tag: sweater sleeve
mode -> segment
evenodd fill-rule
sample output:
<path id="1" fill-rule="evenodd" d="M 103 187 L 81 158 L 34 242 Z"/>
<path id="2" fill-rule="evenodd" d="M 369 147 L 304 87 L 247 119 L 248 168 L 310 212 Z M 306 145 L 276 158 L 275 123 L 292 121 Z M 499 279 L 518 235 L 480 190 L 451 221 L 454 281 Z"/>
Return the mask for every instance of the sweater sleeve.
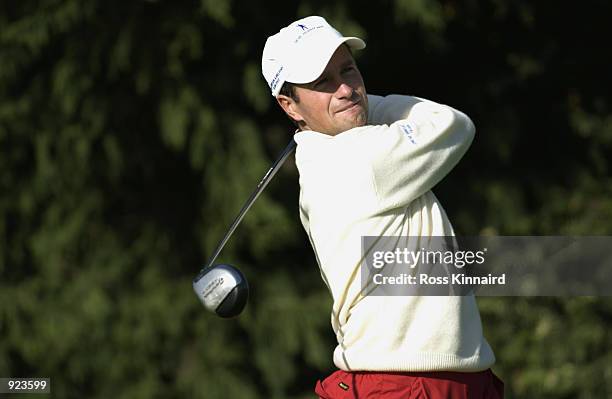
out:
<path id="1" fill-rule="evenodd" d="M 383 97 L 376 95 L 368 95 L 369 112 L 368 115 L 368 124 L 372 125 L 391 124 L 399 120 L 406 119 L 409 115 L 411 109 L 415 105 L 423 100 L 417 97 L 398 95 L 391 95 Z"/>
<path id="2" fill-rule="evenodd" d="M 474 137 L 475 127 L 471 120 L 463 113 L 450 107 L 414 97 L 402 96 L 389 96 L 382 98 L 376 98 L 371 112 L 372 121 L 368 123 L 378 122 L 382 124 L 369 127 L 365 133 L 368 151 L 372 166 L 373 180 L 380 207 L 379 212 L 407 205 L 431 189 L 448 174 L 466 152 Z"/>

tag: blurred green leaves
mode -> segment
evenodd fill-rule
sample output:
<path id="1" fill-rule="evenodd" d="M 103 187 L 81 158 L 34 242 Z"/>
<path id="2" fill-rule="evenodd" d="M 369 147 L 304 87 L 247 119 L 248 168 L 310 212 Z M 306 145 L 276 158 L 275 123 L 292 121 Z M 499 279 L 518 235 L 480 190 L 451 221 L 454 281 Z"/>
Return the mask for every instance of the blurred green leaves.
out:
<path id="1" fill-rule="evenodd" d="M 191 281 L 271 163 L 290 139 L 293 127 L 277 107 L 260 73 L 260 55 L 266 37 L 295 19 L 310 14 L 323 15 L 344 33 L 365 38 L 369 47 L 355 54 L 370 92 L 412 94 L 447 103 L 467 112 L 477 125 L 477 137 L 468 155 L 435 190 L 459 234 L 610 234 L 612 214 L 610 99 L 606 79 L 612 65 L 588 45 L 608 35 L 609 5 L 595 1 L 583 6 L 494 0 L 460 3 L 433 0 L 337 1 L 270 2 L 265 5 L 242 1 L 171 2 L 162 0 L 112 3 L 93 0 L 45 0 L 1 3 L 0 14 L 0 376 L 50 376 L 56 398 L 207 398 L 310 397 L 315 381 L 331 371 L 334 339 L 329 322 L 330 298 L 321 281 L 308 241 L 299 224 L 297 171 L 289 160 L 244 220 L 218 261 L 236 263 L 246 274 L 253 288 L 249 306 L 237 320 L 221 320 L 206 314 L 191 290 Z M 479 298 L 484 328 L 499 360 L 495 369 L 506 382 L 508 398 L 612 397 L 610 346 L 611 302 L 604 298 Z"/>

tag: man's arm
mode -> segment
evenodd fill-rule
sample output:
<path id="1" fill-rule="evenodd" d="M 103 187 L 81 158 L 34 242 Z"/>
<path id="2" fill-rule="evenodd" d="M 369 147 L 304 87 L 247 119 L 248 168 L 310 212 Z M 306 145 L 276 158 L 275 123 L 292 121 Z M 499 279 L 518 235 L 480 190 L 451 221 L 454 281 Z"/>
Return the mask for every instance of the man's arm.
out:
<path id="1" fill-rule="evenodd" d="M 368 99 L 369 110 L 368 113 L 368 125 L 378 125 L 385 124 L 389 125 L 399 120 L 406 119 L 408 116 L 412 107 L 423 100 L 417 97 L 401 95 L 378 96 L 369 94 Z"/>
<path id="2" fill-rule="evenodd" d="M 370 125 L 377 121 L 384 124 L 377 126 L 369 126 L 364 133 L 369 151 L 374 183 L 382 211 L 405 206 L 431 189 L 450 172 L 469 148 L 475 133 L 475 127 L 471 120 L 463 113 L 450 107 L 414 97 L 404 96 L 389 96 L 382 98 L 375 98 L 372 111 L 373 120 Z"/>

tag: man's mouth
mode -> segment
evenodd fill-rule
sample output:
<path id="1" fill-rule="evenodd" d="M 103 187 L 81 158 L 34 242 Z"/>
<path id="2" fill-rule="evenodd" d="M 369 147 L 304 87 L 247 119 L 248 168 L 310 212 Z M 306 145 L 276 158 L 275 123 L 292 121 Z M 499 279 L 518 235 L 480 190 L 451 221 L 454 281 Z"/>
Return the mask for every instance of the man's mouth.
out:
<path id="1" fill-rule="evenodd" d="M 353 109 L 357 106 L 361 104 L 361 100 L 359 100 L 357 101 L 352 103 L 342 108 L 338 111 L 337 112 L 339 113 L 352 110 Z"/>

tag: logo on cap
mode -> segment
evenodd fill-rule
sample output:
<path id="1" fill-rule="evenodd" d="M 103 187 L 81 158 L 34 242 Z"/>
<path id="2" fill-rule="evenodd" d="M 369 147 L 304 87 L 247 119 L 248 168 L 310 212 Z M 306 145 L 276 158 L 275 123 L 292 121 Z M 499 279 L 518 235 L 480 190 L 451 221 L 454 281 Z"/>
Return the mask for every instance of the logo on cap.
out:
<path id="1" fill-rule="evenodd" d="M 303 30 L 301 31 L 293 42 L 295 44 L 299 42 L 303 37 L 311 32 L 325 27 L 325 25 L 321 25 L 310 28 L 302 24 L 295 25 Z"/>
<path id="2" fill-rule="evenodd" d="M 279 82 L 279 77 L 284 68 L 282 65 L 273 78 L 270 84 L 271 89 L 274 90 L 275 90 Z"/>

